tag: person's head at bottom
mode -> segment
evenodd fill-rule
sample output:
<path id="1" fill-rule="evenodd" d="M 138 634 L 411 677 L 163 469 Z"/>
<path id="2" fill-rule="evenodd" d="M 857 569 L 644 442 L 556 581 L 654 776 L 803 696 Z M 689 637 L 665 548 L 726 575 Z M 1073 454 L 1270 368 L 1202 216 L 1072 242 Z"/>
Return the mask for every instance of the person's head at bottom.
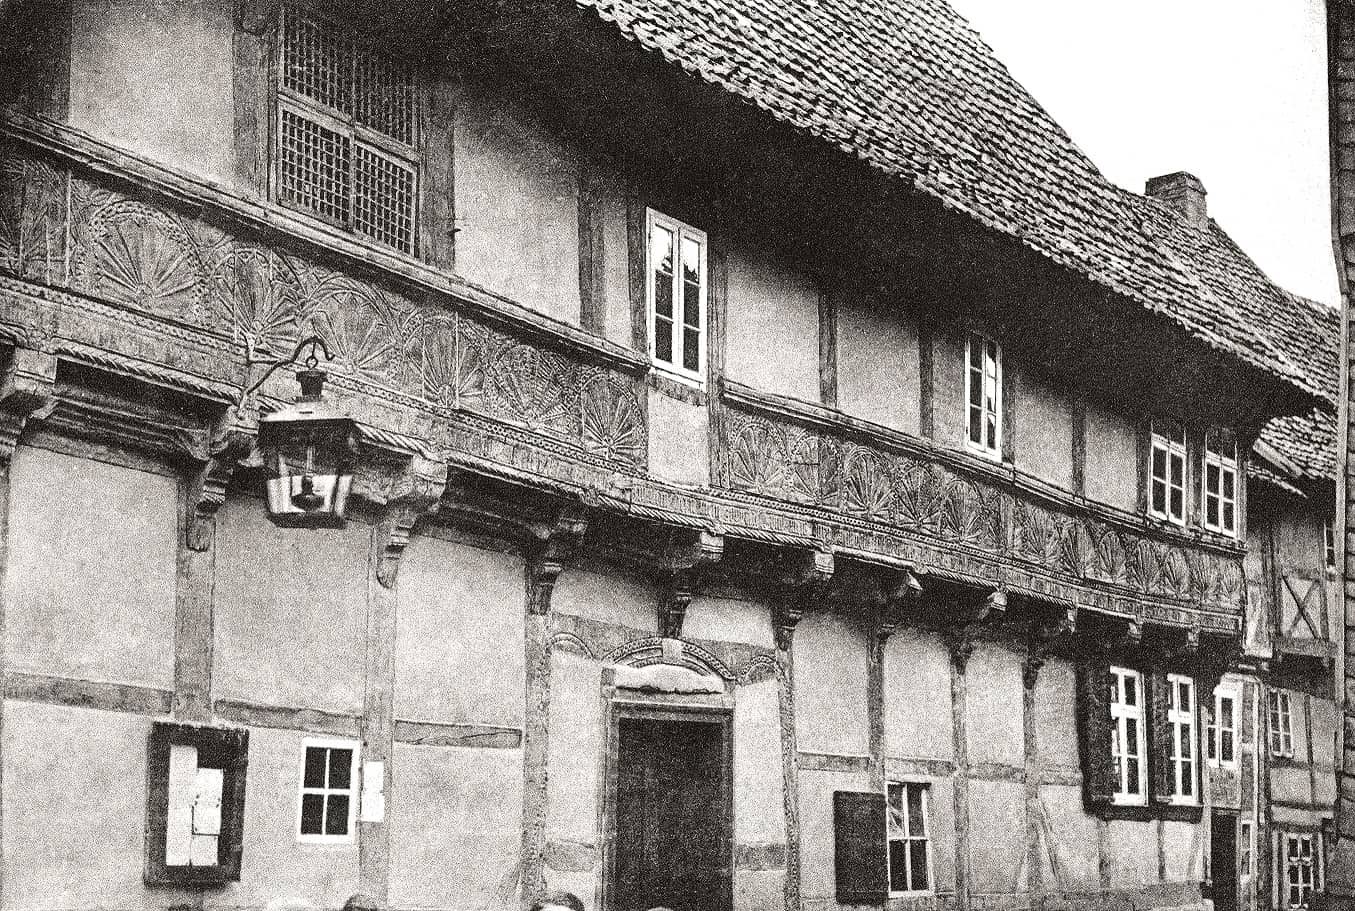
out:
<path id="1" fill-rule="evenodd" d="M 539 898 L 530 906 L 530 911 L 585 911 L 583 903 L 578 897 L 569 892 L 560 891 L 550 893 Z"/>

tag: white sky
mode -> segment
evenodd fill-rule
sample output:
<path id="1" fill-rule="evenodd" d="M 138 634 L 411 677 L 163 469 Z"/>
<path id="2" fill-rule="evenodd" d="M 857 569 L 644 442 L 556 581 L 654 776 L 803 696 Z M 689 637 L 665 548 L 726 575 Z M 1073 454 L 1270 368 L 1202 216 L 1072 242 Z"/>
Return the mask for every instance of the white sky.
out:
<path id="1" fill-rule="evenodd" d="M 1274 281 L 1292 291 L 1334 304 L 1338 296 L 1330 237 L 1326 96 L 1325 19 L 1321 0 L 1136 0 L 1124 3 L 1105 0 L 950 0 L 980 33 L 1007 67 L 1113 182 L 1142 193 L 1146 178 L 1185 169 L 1205 184 L 1209 212 Z"/>

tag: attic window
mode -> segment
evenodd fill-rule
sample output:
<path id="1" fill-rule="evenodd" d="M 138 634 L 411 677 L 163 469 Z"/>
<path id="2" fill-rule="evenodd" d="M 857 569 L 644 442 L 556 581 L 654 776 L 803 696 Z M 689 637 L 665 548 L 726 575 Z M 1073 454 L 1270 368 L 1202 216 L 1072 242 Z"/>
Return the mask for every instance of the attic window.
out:
<path id="1" fill-rule="evenodd" d="M 698 386 L 704 384 L 706 303 L 707 298 L 706 257 L 706 237 L 703 232 L 653 210 L 647 210 L 647 304 L 650 328 L 650 354 L 655 367 L 678 379 Z"/>
<path id="2" fill-rule="evenodd" d="M 1150 443 L 1150 469 L 1148 510 L 1150 515 L 1180 525 L 1185 525 L 1185 482 L 1186 448 L 1184 427 L 1177 422 L 1155 419 L 1152 423 Z"/>
<path id="3" fill-rule="evenodd" d="M 415 81 L 409 64 L 354 40 L 343 28 L 301 10 L 296 4 L 286 4 L 282 11 L 274 172 L 275 195 L 280 202 L 409 254 L 414 253 L 416 189 L 419 159 L 415 120 Z"/>
<path id="4" fill-rule="evenodd" d="M 1238 480 L 1237 445 L 1235 437 L 1229 431 L 1212 428 L 1206 437 L 1203 477 L 1204 524 L 1207 529 L 1234 536 L 1237 531 L 1237 488 Z"/>

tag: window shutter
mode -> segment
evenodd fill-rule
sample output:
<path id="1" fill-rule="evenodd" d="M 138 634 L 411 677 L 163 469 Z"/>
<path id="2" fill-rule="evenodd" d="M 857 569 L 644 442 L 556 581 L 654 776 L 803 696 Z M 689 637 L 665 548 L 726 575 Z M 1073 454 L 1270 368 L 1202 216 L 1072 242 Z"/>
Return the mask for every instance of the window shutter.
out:
<path id="1" fill-rule="evenodd" d="M 1100 662 L 1083 662 L 1078 669 L 1078 727 L 1083 769 L 1084 790 L 1087 802 L 1094 806 L 1110 806 L 1117 787 L 1117 775 L 1111 751 L 1110 678 L 1108 667 Z"/>
<path id="2" fill-rule="evenodd" d="M 1170 690 L 1165 671 L 1154 668 L 1149 679 L 1148 717 L 1150 768 L 1152 798 L 1155 802 L 1164 804 L 1171 803 L 1175 790 L 1175 772 L 1172 762 L 1172 726 L 1169 719 L 1170 701 Z"/>
<path id="3" fill-rule="evenodd" d="M 886 798 L 881 792 L 834 792 L 836 897 L 839 904 L 883 904 L 888 893 L 886 862 Z"/>

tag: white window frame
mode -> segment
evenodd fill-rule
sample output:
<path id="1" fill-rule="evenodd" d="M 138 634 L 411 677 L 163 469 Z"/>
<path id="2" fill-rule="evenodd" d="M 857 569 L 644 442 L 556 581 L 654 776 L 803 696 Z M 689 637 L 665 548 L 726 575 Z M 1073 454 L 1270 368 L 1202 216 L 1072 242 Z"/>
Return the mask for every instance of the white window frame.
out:
<path id="1" fill-rule="evenodd" d="M 1129 668 L 1111 666 L 1109 670 L 1114 692 L 1110 704 L 1112 732 L 1112 757 L 1115 764 L 1117 780 L 1112 802 L 1118 805 L 1142 806 L 1147 804 L 1147 760 L 1145 694 L 1143 673 Z M 1128 765 L 1131 758 L 1138 761 L 1137 793 L 1130 792 Z M 1134 681 L 1137 700 L 1133 706 L 1125 702 L 1125 682 L 1128 678 Z M 1131 725 L 1135 731 L 1138 750 L 1134 755 L 1123 751 Z"/>
<path id="2" fill-rule="evenodd" d="M 1150 432 L 1150 444 L 1148 474 L 1148 512 L 1150 516 L 1181 526 L 1186 524 L 1187 505 L 1186 498 L 1188 464 L 1185 427 L 1181 424 L 1179 438 L 1174 432 L 1170 435 L 1158 429 L 1172 426 L 1173 422 L 1154 420 Z M 1159 477 L 1155 465 L 1157 452 L 1163 452 L 1166 474 Z M 1163 509 L 1157 509 L 1154 504 L 1154 493 L 1159 486 L 1163 492 Z M 1174 491 L 1179 493 L 1181 506 L 1179 515 L 1172 511 L 1172 495 Z M 1173 459 L 1179 459 L 1180 477 L 1174 481 L 1172 477 Z"/>
<path id="3" fill-rule="evenodd" d="M 355 844 L 358 807 L 360 796 L 360 741 L 338 738 L 309 737 L 303 738 L 298 773 L 298 795 L 296 805 L 296 834 L 298 842 L 304 844 Z M 326 762 L 325 786 L 320 788 L 308 788 L 305 784 L 305 771 L 307 752 L 311 748 L 346 749 L 351 751 L 351 764 L 348 789 L 328 788 L 328 754 Z M 309 794 L 323 795 L 322 803 L 327 813 L 328 795 L 346 794 L 349 798 L 346 834 L 302 833 L 303 813 L 303 798 Z"/>
<path id="4" fill-rule="evenodd" d="M 1197 698 L 1195 680 L 1190 676 L 1172 673 L 1166 675 L 1166 682 L 1169 690 L 1167 720 L 1171 730 L 1170 756 L 1173 773 L 1173 790 L 1170 801 L 1174 804 L 1195 806 L 1200 803 L 1199 741 L 1197 723 Z M 1182 706 L 1181 691 L 1184 686 L 1187 694 L 1186 704 Z M 1189 780 L 1190 794 L 1184 793 L 1184 786 Z"/>
<path id="5" fill-rule="evenodd" d="M 1214 689 L 1214 711 L 1206 731 L 1207 762 L 1210 767 L 1221 768 L 1236 771 L 1239 767 L 1239 746 L 1238 728 L 1240 716 L 1240 691 L 1234 684 L 1221 684 Z M 1224 743 L 1231 745 L 1231 759 L 1224 759 Z M 1225 713 L 1224 707 L 1226 699 L 1232 708 Z"/>
<path id="6" fill-rule="evenodd" d="M 964 421 L 964 437 L 967 448 L 990 459 L 1001 460 L 1003 431 L 1002 424 L 1003 407 L 1002 384 L 1002 347 L 993 338 L 976 331 L 969 331 L 966 339 L 964 369 L 965 374 Z M 975 440 L 971 432 L 973 412 L 978 411 L 980 440 Z M 977 371 L 973 364 L 975 343 L 982 346 L 981 362 Z M 975 405 L 972 399 L 976 374 L 980 384 L 980 403 Z M 992 439 L 987 439 L 986 427 L 991 416 L 993 430 Z M 990 346 L 992 356 L 990 369 Z"/>
<path id="7" fill-rule="evenodd" d="M 1293 722 L 1292 699 L 1290 693 L 1282 690 L 1274 689 L 1269 692 L 1268 719 L 1268 743 L 1271 755 L 1292 758 L 1294 754 L 1293 741 Z"/>
<path id="8" fill-rule="evenodd" d="M 708 241 L 705 232 L 647 207 L 646 212 L 645 246 L 646 328 L 650 361 L 655 369 L 684 383 L 704 389 L 706 385 L 706 368 L 709 327 L 708 308 Z M 674 235 L 673 288 L 673 313 L 669 329 L 673 361 L 660 360 L 657 351 L 655 275 L 655 264 L 653 260 L 653 231 L 657 227 L 670 231 Z M 681 254 L 684 240 L 694 240 L 700 249 L 698 306 L 699 314 L 697 368 L 691 371 L 683 365 L 683 307 Z"/>
<path id="9" fill-rule="evenodd" d="M 886 782 L 886 881 L 890 886 L 888 894 L 892 897 L 925 895 L 935 893 L 935 866 L 933 854 L 932 824 L 930 816 L 931 790 L 931 782 L 913 779 L 892 779 Z M 891 841 L 923 841 L 927 866 L 927 886 L 921 890 L 893 890 L 892 885 L 892 872 L 890 868 L 890 845 Z M 914 835 L 910 830 L 902 839 L 890 837 L 888 829 L 888 806 L 890 790 L 897 787 L 904 789 L 903 805 L 904 809 L 904 826 L 908 827 L 906 789 L 911 788 L 919 788 L 921 795 L 923 832 L 921 836 Z M 909 859 L 909 873 L 911 873 L 911 852 L 906 852 Z M 911 874 L 906 878 L 911 881 Z"/>
<path id="10" fill-rule="evenodd" d="M 1219 429 L 1215 429 L 1206 434 L 1206 439 L 1203 468 L 1201 475 L 1202 499 L 1202 517 L 1206 529 L 1230 536 L 1237 536 L 1238 514 L 1239 475 L 1236 440 Z M 1218 522 L 1212 522 L 1208 519 L 1211 500 L 1217 500 Z M 1211 490 L 1209 481 L 1211 467 L 1218 470 L 1218 490 Z M 1225 479 L 1230 477 L 1232 482 L 1232 497 L 1227 496 Z M 1232 522 L 1226 521 L 1227 507 L 1231 507 Z M 1231 456 L 1223 450 L 1231 447 Z M 1224 439 L 1228 439 L 1228 447 L 1224 447 Z"/>
<path id="11" fill-rule="evenodd" d="M 1322 865 L 1322 838 L 1319 832 L 1285 832 L 1280 834 L 1283 840 L 1283 851 L 1279 859 L 1283 866 L 1279 885 L 1284 895 L 1284 907 L 1289 909 L 1312 908 L 1313 897 L 1322 889 L 1323 872 Z M 1300 901 L 1292 901 L 1296 889 Z M 1305 856 L 1301 850 L 1305 845 L 1309 851 Z M 1308 896 L 1308 901 L 1302 901 L 1305 889 Z"/>

